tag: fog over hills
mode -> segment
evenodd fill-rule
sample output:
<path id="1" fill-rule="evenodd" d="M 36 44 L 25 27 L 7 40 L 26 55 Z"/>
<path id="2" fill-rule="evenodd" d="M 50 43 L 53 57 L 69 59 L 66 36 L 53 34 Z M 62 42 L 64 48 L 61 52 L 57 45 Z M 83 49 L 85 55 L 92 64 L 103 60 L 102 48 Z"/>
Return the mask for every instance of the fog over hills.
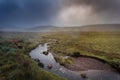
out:
<path id="1" fill-rule="evenodd" d="M 49 31 L 51 32 L 60 31 L 120 31 L 120 24 L 93 24 L 95 25 L 91 25 L 77 26 L 71 26 L 63 27 L 59 27 L 55 26 L 57 27 L 53 26 L 47 26 L 41 27 L 41 26 L 28 29 L 27 30 L 27 31 L 31 31 L 35 32 L 33 31 L 37 32 L 41 31 L 40 32 L 42 31 L 43 32 Z"/>

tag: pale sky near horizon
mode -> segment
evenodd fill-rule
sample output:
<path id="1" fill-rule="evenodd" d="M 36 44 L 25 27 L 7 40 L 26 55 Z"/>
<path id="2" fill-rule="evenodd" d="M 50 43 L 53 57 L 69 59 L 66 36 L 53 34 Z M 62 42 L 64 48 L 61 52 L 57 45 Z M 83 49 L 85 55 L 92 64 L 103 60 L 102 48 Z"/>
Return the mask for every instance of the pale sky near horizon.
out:
<path id="1" fill-rule="evenodd" d="M 21 29 L 34 27 L 43 25 L 63 26 L 79 26 L 93 24 L 99 24 L 120 23 L 120 0 L 0 0 L 0 29 Z"/>

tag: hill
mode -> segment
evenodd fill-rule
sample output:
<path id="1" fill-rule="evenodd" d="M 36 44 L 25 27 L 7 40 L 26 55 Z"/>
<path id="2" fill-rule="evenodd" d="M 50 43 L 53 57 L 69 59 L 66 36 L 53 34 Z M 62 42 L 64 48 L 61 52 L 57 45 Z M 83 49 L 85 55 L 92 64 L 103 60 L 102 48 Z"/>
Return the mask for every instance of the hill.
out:
<path id="1" fill-rule="evenodd" d="M 65 27 L 61 27 L 49 26 L 45 26 L 35 27 L 27 30 L 30 31 L 37 31 L 40 32 L 38 31 L 42 32 L 41 31 L 45 32 L 50 31 L 51 32 L 52 31 L 56 32 L 54 31 L 120 31 L 120 24 L 96 24 L 92 25 L 88 25 L 82 26 L 77 26 Z"/>

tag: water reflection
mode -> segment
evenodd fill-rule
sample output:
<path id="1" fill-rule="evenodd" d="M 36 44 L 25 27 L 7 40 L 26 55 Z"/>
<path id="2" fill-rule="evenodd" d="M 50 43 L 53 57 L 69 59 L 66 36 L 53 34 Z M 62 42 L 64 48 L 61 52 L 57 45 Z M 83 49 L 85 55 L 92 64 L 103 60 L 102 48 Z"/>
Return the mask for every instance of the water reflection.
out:
<path id="1" fill-rule="evenodd" d="M 83 80 L 120 80 L 120 76 L 119 74 L 114 72 L 110 72 L 99 70 L 93 70 L 78 72 L 71 71 L 62 66 L 58 63 L 56 62 L 51 52 L 47 52 L 49 53 L 46 55 L 43 53 L 48 51 L 48 47 L 47 43 L 40 45 L 30 52 L 30 54 L 31 58 L 32 58 L 38 61 L 39 62 L 38 64 L 44 68 L 46 70 L 54 73 L 60 76 L 68 79 L 69 80 L 82 80 L 84 79 L 80 76 L 83 72 L 84 73 L 89 77 L 85 79 Z"/>

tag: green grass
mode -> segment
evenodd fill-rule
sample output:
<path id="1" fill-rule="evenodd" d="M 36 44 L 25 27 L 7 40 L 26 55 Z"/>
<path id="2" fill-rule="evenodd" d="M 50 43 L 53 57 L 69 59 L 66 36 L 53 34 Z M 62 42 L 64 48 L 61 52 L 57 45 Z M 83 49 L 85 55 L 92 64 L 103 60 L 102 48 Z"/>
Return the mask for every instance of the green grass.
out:
<path id="1" fill-rule="evenodd" d="M 30 58 L 28 52 L 32 49 L 36 46 L 37 46 L 38 43 L 34 43 L 27 41 L 26 41 L 19 39 L 10 39 L 8 40 L 0 39 L 0 80 L 66 80 L 62 78 L 61 78 L 56 75 L 46 71 L 40 68 L 37 64 L 37 62 L 36 62 Z"/>
<path id="2" fill-rule="evenodd" d="M 119 38 L 120 32 L 55 32 L 52 33 L 47 33 L 43 34 L 39 33 L 8 33 L 0 38 L 0 80 L 64 80 L 64 79 L 57 76 L 40 68 L 37 64 L 37 62 L 36 62 L 29 57 L 29 52 L 38 45 L 38 44 L 47 42 L 51 42 L 50 45 L 49 49 L 54 52 L 55 57 L 62 65 L 67 66 L 67 64 L 72 64 L 72 59 L 70 58 L 65 59 L 64 56 L 72 56 L 74 57 L 82 55 L 87 56 L 93 57 L 101 59 L 105 61 L 112 66 L 120 70 L 120 36 Z"/>
<path id="3" fill-rule="evenodd" d="M 62 65 L 67 67 L 68 65 L 66 64 L 72 64 L 72 58 L 68 57 L 69 58 L 66 58 L 62 56 L 61 55 L 58 59 L 58 60 L 60 64 L 61 65 Z"/>
<path id="4" fill-rule="evenodd" d="M 120 61 L 119 63 L 120 59 L 120 36 L 119 38 L 120 32 L 54 32 L 56 33 L 51 33 L 44 35 L 43 40 L 48 40 L 48 42 L 52 42 L 49 49 L 55 53 L 55 54 L 64 56 L 68 55 L 70 56 L 74 54 L 75 52 L 79 52 L 80 54 L 81 55 L 95 57 L 101 59 L 105 61 L 112 66 L 119 69 L 117 70 L 120 70 Z"/>

